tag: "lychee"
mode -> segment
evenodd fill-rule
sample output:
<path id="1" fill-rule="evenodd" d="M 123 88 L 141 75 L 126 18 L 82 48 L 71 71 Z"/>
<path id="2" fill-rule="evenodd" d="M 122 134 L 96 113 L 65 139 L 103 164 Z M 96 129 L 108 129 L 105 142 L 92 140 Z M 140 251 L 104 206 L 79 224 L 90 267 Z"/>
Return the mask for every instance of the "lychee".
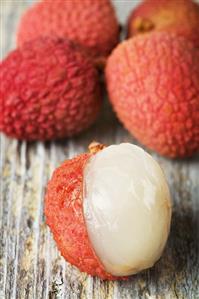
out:
<path id="1" fill-rule="evenodd" d="M 31 140 L 47 140 L 68 137 L 77 134 L 90 126 L 95 120 L 98 114 L 101 103 L 99 76 L 97 71 L 90 60 L 78 49 L 71 42 L 57 38 L 38 38 L 11 52 L 5 60 L 0 64 L 0 130 L 12 137 L 20 139 Z"/>
<path id="2" fill-rule="evenodd" d="M 155 30 L 156 31 L 163 31 L 172 32 L 184 37 L 188 39 L 193 42 L 195 46 L 199 47 L 199 4 L 191 0 L 154 0 L 145 0 L 134 9 L 131 14 L 128 21 L 128 37 L 133 36 L 138 34 L 147 32 Z"/>
<path id="3" fill-rule="evenodd" d="M 182 37 L 164 32 L 154 32 L 134 37 L 121 43 L 112 53 L 108 60 L 106 70 L 106 78 L 110 100 L 119 118 L 126 128 L 143 144 L 163 155 L 170 157 L 182 157 L 189 156 L 198 151 L 199 147 L 199 49 L 194 48 L 193 44 Z"/>
<path id="4" fill-rule="evenodd" d="M 45 209 L 46 221 L 50 228 L 59 249 L 66 260 L 88 274 L 105 279 L 124 279 L 129 276 L 152 266 L 160 258 L 169 233 L 171 216 L 171 203 L 169 191 L 164 175 L 159 165 L 152 157 L 139 147 L 128 143 L 103 147 L 96 145 L 97 150 L 92 149 L 92 153 L 80 155 L 63 163 L 60 167 L 55 170 L 51 179 L 48 184 L 45 200 Z"/>
<path id="5" fill-rule="evenodd" d="M 107 56 L 117 43 L 119 38 L 119 25 L 116 18 L 115 12 L 110 0 L 75 0 L 71 1 L 55 0 L 48 0 L 46 1 L 41 1 L 35 4 L 29 9 L 25 13 L 22 17 L 17 34 L 17 42 L 20 46 L 25 42 L 35 38 L 41 35 L 50 36 L 56 35 L 62 38 L 66 38 L 75 42 L 86 48 L 90 55 L 97 56 Z"/>

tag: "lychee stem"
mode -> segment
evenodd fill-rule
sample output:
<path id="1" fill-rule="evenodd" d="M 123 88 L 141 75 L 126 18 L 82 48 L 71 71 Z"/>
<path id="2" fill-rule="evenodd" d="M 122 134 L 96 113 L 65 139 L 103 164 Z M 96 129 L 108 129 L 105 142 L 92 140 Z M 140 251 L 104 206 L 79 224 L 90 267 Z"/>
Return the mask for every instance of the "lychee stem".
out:
<path id="1" fill-rule="evenodd" d="M 107 57 L 105 56 L 100 56 L 95 58 L 94 59 L 94 64 L 99 72 L 103 72 L 106 65 L 107 59 Z"/>
<path id="2" fill-rule="evenodd" d="M 95 141 L 93 141 L 88 147 L 89 153 L 94 154 L 95 154 L 100 151 L 106 147 L 105 145 Z"/>
<path id="3" fill-rule="evenodd" d="M 138 32 L 143 33 L 150 31 L 153 29 L 154 29 L 154 25 L 150 20 L 145 18 L 137 17 L 134 21 L 133 25 L 134 29 Z"/>

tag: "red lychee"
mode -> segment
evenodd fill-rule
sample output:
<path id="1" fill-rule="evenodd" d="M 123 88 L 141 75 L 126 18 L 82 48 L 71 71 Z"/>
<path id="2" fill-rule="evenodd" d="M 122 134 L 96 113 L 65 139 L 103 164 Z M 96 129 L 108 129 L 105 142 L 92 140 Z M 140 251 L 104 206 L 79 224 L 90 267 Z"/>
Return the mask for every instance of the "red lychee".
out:
<path id="1" fill-rule="evenodd" d="M 119 118 L 126 128 L 143 144 L 163 155 L 170 157 L 182 157 L 189 156 L 198 151 L 199 147 L 199 49 L 194 48 L 193 44 L 182 37 L 164 32 L 154 32 L 134 37 L 120 44 L 112 53 L 108 60 L 106 71 L 106 78 L 110 100 Z"/>
<path id="2" fill-rule="evenodd" d="M 17 41 L 18 45 L 22 45 L 25 42 L 35 38 L 41 35 L 50 36 L 54 35 L 71 40 L 85 47 L 90 54 L 96 56 L 107 56 L 117 43 L 119 38 L 119 25 L 116 18 L 113 6 L 109 0 L 75 0 L 71 1 L 55 0 L 39 1 L 24 13 L 22 17 L 17 34 Z"/>
<path id="3" fill-rule="evenodd" d="M 0 130 L 11 137 L 28 140 L 44 140 L 57 139 L 71 136 L 77 134 L 90 126 L 95 120 L 100 109 L 101 101 L 99 77 L 98 72 L 88 58 L 70 42 L 56 38 L 38 38 L 11 52 L 5 60 L 0 64 Z"/>
<path id="4" fill-rule="evenodd" d="M 132 11 L 128 21 L 128 36 L 130 37 L 138 34 L 147 32 L 155 30 L 156 31 L 163 31 L 172 32 L 185 37 L 194 43 L 195 46 L 199 47 L 199 4 L 191 0 L 144 0 L 138 7 Z"/>
<path id="5" fill-rule="evenodd" d="M 48 184 L 45 199 L 45 211 L 46 221 L 50 228 L 62 256 L 69 262 L 90 275 L 112 280 L 125 279 L 130 275 L 150 267 L 160 258 L 168 236 L 171 217 L 171 204 L 169 190 L 163 173 L 157 162 L 153 160 L 151 156 L 137 146 L 125 143 L 118 145 L 113 145 L 106 148 L 100 145 L 91 146 L 91 154 L 82 154 L 70 160 L 64 162 L 60 167 L 55 170 L 51 179 Z"/>

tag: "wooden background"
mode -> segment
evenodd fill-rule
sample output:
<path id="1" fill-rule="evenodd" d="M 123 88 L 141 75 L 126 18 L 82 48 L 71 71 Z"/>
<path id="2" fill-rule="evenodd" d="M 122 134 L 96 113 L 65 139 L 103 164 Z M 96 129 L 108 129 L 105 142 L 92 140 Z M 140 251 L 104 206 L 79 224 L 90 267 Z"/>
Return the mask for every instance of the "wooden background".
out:
<path id="1" fill-rule="evenodd" d="M 136 142 L 122 127 L 116 119 L 109 106 L 105 104 L 102 114 L 97 123 L 89 130 L 76 138 L 61 142 L 41 143 L 28 143 L 9 139 L 2 135 L 0 139 L 0 169 L 1 185 L 0 194 L 1 198 L 0 207 L 0 299 L 12 298 L 55 299 L 71 298 L 106 299 L 138 298 L 155 299 L 195 299 L 199 298 L 199 260 L 198 255 L 199 229 L 199 157 L 197 156 L 189 160 L 177 161 L 168 160 L 152 153 L 162 166 L 166 174 L 170 187 L 174 204 L 171 232 L 168 245 L 160 261 L 151 269 L 122 282 L 104 282 L 81 273 L 62 258 L 57 250 L 51 234 L 45 224 L 43 213 L 43 199 L 46 183 L 55 167 L 63 160 L 85 151 L 89 143 L 94 139 L 106 144 L 125 142 Z M 1 27 L 1 59 L 5 56 L 7 52 L 15 46 L 15 34 L 20 15 L 31 2 L 27 0 L 0 0 L 1 13 L 0 17 Z M 120 21 L 124 22 L 130 8 L 135 5 L 136 1 L 115 0 L 115 4 Z"/>

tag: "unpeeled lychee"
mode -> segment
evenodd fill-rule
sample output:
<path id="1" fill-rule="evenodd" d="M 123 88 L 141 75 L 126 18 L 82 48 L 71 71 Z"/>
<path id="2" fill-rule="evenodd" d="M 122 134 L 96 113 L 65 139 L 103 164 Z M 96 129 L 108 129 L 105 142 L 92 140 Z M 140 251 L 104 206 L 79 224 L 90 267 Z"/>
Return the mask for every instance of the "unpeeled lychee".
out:
<path id="1" fill-rule="evenodd" d="M 5 60 L 0 64 L 0 130 L 12 137 L 20 139 L 31 140 L 46 140 L 55 139 L 72 136 L 82 131 L 90 126 L 95 120 L 98 114 L 101 104 L 100 87 L 98 73 L 90 60 L 78 49 L 70 42 L 56 38 L 40 38 L 25 44 L 18 49 L 11 52 Z"/>
<path id="2" fill-rule="evenodd" d="M 77 43 L 86 48 L 89 54 L 96 56 L 107 56 L 117 43 L 119 38 L 119 25 L 116 18 L 113 6 L 109 0 L 72 0 L 67 1 L 59 0 L 48 0 L 46 1 L 41 1 L 35 4 L 29 9 L 25 13 L 22 17 L 17 34 L 17 41 L 18 45 L 22 45 L 25 42 L 35 38 L 41 35 L 49 36 L 53 36 L 55 35 L 60 37 L 69 39 Z"/>
<path id="3" fill-rule="evenodd" d="M 170 157 L 181 157 L 190 156 L 199 150 L 199 49 L 194 48 L 193 44 L 184 38 L 164 32 L 154 32 L 132 38 L 120 44 L 112 53 L 108 60 L 106 71 L 106 77 L 110 99 L 119 118 L 126 128 L 141 142 L 145 145 L 163 155 Z"/>
<path id="4" fill-rule="evenodd" d="M 159 259 L 165 245 L 169 232 L 171 216 L 171 202 L 168 187 L 162 171 L 157 162 L 153 160 L 151 156 L 137 146 L 126 143 L 105 148 L 97 146 L 93 153 L 80 155 L 63 163 L 60 167 L 55 170 L 51 179 L 48 184 L 45 200 L 45 209 L 46 221 L 50 228 L 61 254 L 72 264 L 76 266 L 81 270 L 93 276 L 97 276 L 103 279 L 121 279 L 152 266 Z"/>
<path id="5" fill-rule="evenodd" d="M 191 0 L 145 0 L 133 10 L 129 18 L 128 23 L 128 37 L 143 33 L 155 30 L 156 31 L 163 31 L 172 32 L 185 37 L 194 43 L 195 46 L 199 47 L 199 4 Z"/>

